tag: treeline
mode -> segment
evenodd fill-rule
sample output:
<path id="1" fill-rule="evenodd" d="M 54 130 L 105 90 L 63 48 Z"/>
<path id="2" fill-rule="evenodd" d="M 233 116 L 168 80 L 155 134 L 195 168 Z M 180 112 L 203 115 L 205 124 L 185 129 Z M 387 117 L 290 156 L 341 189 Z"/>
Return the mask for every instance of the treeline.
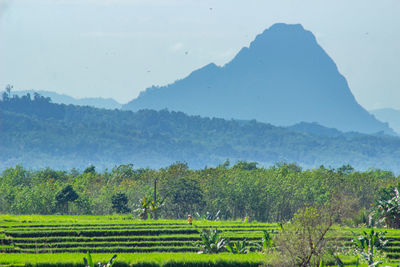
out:
<path id="1" fill-rule="evenodd" d="M 18 97 L 9 90 L 2 95 L 0 102 L 0 170 L 20 164 L 28 168 L 39 168 L 50 167 L 56 169 L 84 168 L 91 164 L 102 170 L 128 162 L 133 162 L 139 167 L 161 168 L 177 161 L 186 161 L 191 168 L 204 168 L 204 166 L 216 166 L 223 163 L 225 159 L 255 161 L 268 167 L 277 162 L 298 162 L 302 167 L 315 168 L 322 164 L 336 168 L 344 164 L 350 164 L 359 170 L 364 170 L 372 166 L 397 172 L 400 171 L 400 137 L 373 136 L 354 133 L 348 134 L 321 129 L 315 133 L 307 126 L 300 128 L 288 129 L 254 121 L 238 121 L 187 115 L 181 112 L 144 110 L 137 112 L 99 109 L 90 107 L 54 104 L 50 99 L 37 94 Z"/>
<path id="2" fill-rule="evenodd" d="M 29 170 L 19 166 L 7 169 L 0 174 L 0 214 L 87 214 L 100 215 L 120 212 L 131 213 L 135 216 L 141 216 L 135 210 L 140 209 L 144 198 L 154 199 L 154 189 L 156 184 L 156 198 L 161 204 L 158 211 L 158 218 L 184 218 L 189 214 L 216 214 L 219 210 L 221 219 L 236 219 L 248 216 L 254 220 L 272 222 L 289 220 L 298 209 L 315 204 L 323 204 L 338 195 L 353 209 L 355 219 L 360 214 L 366 214 L 376 203 L 377 199 L 388 198 L 393 194 L 393 187 L 398 185 L 400 177 L 395 177 L 392 172 L 377 170 L 358 172 L 348 165 L 333 169 L 322 167 L 311 170 L 302 170 L 297 164 L 281 164 L 266 168 L 259 168 L 255 162 L 238 162 L 232 166 L 228 161 L 214 168 L 205 168 L 198 170 L 189 169 L 186 163 L 177 163 L 161 169 L 134 169 L 132 164 L 116 166 L 110 171 L 98 172 L 93 165 L 81 172 L 74 169 L 67 171 L 58 171 L 47 168 L 39 170 Z"/>

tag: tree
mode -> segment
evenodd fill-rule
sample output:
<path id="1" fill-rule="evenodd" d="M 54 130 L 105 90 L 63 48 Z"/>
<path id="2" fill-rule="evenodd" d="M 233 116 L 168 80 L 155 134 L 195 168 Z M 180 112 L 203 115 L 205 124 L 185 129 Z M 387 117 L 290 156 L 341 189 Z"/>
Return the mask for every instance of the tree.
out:
<path id="1" fill-rule="evenodd" d="M 71 185 L 66 185 L 62 190 L 57 193 L 55 198 L 56 198 L 57 203 L 60 208 L 62 213 L 68 213 L 68 202 L 74 202 L 79 196 L 74 190 Z"/>
<path id="2" fill-rule="evenodd" d="M 132 210 L 128 207 L 128 199 L 125 193 L 118 193 L 112 196 L 112 208 L 118 213 L 123 214 L 128 213 Z"/>
<path id="3" fill-rule="evenodd" d="M 93 165 L 88 166 L 86 169 L 85 169 L 83 173 L 90 173 L 95 174 L 96 173 L 95 168 L 95 166 Z"/>
<path id="4" fill-rule="evenodd" d="M 283 256 L 279 258 L 290 262 L 280 263 L 280 265 L 299 266 L 304 267 L 317 265 L 321 261 L 321 257 L 327 253 L 328 249 L 332 249 L 331 244 L 326 237 L 328 232 L 330 231 L 334 223 L 342 217 L 344 210 L 340 203 L 333 199 L 331 206 L 321 207 L 309 207 L 299 210 L 294 216 L 293 220 L 282 226 L 282 231 L 276 236 L 276 247 Z"/>
<path id="5" fill-rule="evenodd" d="M 257 167 L 258 163 L 256 162 L 239 161 L 231 168 L 235 169 L 248 170 L 248 171 L 257 169 Z"/>
<path id="6" fill-rule="evenodd" d="M 345 165 L 343 165 L 339 168 L 336 170 L 341 174 L 349 174 L 353 172 L 354 172 L 354 168 L 349 164 Z"/>
<path id="7" fill-rule="evenodd" d="M 124 164 L 113 168 L 111 174 L 112 175 L 111 178 L 113 183 L 116 184 L 120 184 L 123 180 L 128 178 L 130 179 L 134 178 L 136 174 L 134 169 L 133 168 L 133 164 Z"/>
<path id="8" fill-rule="evenodd" d="M 2 96 L 2 100 L 4 101 L 8 101 L 11 97 L 11 91 L 13 88 L 13 86 L 8 84 L 7 86 L 6 84 L 5 92 L 3 92 Z"/>
<path id="9" fill-rule="evenodd" d="M 162 195 L 166 196 L 166 208 L 163 210 L 173 218 L 185 218 L 189 214 L 193 214 L 196 210 L 197 212 L 202 205 L 203 207 L 203 196 L 199 185 L 196 180 L 183 177 L 179 178 L 172 178 L 164 181 L 160 190 Z"/>

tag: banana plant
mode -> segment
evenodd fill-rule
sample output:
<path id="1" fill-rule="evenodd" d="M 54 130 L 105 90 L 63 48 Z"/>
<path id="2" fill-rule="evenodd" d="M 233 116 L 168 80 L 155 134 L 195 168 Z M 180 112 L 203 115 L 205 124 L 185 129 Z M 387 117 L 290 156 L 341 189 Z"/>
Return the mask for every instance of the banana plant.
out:
<path id="1" fill-rule="evenodd" d="M 139 206 L 140 207 L 135 210 L 138 214 L 140 219 L 144 220 L 148 219 L 149 215 L 149 208 L 151 200 L 145 196 L 141 199 Z"/>
<path id="2" fill-rule="evenodd" d="M 377 206 L 381 216 L 381 220 L 384 221 L 389 228 L 400 228 L 400 196 L 399 192 L 397 188 L 394 188 L 395 196 L 388 200 L 379 200 Z"/>
<path id="3" fill-rule="evenodd" d="M 202 249 L 197 253 L 202 254 L 215 254 L 224 251 L 226 246 L 226 241 L 224 238 L 220 237 L 219 233 L 221 232 L 216 229 L 210 228 L 212 229 L 204 229 L 200 231 L 200 235 L 201 241 L 199 242 L 195 242 L 194 245 L 199 247 Z"/>
<path id="4" fill-rule="evenodd" d="M 160 208 L 164 206 L 164 202 L 166 198 L 164 198 L 161 200 L 154 201 L 154 200 L 150 202 L 150 212 L 151 216 L 153 219 L 157 219 L 158 215 L 157 217 L 158 214 L 157 214 Z"/>
<path id="5" fill-rule="evenodd" d="M 263 249 L 267 249 L 273 247 L 273 240 L 271 235 L 267 230 L 263 230 L 262 244 L 263 248 Z"/>
<path id="6" fill-rule="evenodd" d="M 264 251 L 273 247 L 273 240 L 271 235 L 267 230 L 263 230 L 263 236 L 261 241 L 261 245 L 259 242 L 251 242 L 250 245 L 252 245 L 256 246 L 258 251 L 260 251 L 264 250 Z"/>
<path id="7" fill-rule="evenodd" d="M 220 219 L 220 215 L 221 211 L 219 209 L 215 215 L 210 212 L 207 211 L 206 213 L 201 215 L 199 212 L 195 212 L 194 215 L 195 216 L 197 220 L 204 220 L 215 221 L 219 221 Z"/>
<path id="8" fill-rule="evenodd" d="M 388 241 L 385 237 L 385 232 L 375 232 L 373 228 L 369 233 L 363 231 L 361 235 L 353 239 L 353 243 L 355 247 L 355 252 L 360 255 L 367 262 L 369 266 L 377 266 L 383 262 L 379 261 L 375 261 L 377 251 L 381 250 L 387 245 Z"/>
<path id="9" fill-rule="evenodd" d="M 241 241 L 237 241 L 232 243 L 228 242 L 226 244 L 226 248 L 230 253 L 235 254 L 247 254 L 250 250 L 249 243 L 245 242 L 247 241 L 245 240 Z"/>
<path id="10" fill-rule="evenodd" d="M 166 198 L 161 199 L 163 200 L 159 200 L 153 201 L 155 200 L 150 197 L 152 196 L 144 196 L 141 200 L 139 206 L 139 208 L 135 210 L 139 215 L 140 218 L 144 220 L 152 218 L 157 220 L 157 213 L 160 208 L 164 205 L 164 202 Z"/>
<path id="11" fill-rule="evenodd" d="M 87 253 L 87 259 L 85 256 L 83 259 L 85 266 L 86 267 L 95 267 L 92 257 L 89 251 Z M 98 262 L 98 266 L 101 267 L 111 267 L 113 266 L 115 262 L 114 261 L 117 256 L 118 255 L 115 255 L 105 264 L 103 266 L 101 262 Z"/>

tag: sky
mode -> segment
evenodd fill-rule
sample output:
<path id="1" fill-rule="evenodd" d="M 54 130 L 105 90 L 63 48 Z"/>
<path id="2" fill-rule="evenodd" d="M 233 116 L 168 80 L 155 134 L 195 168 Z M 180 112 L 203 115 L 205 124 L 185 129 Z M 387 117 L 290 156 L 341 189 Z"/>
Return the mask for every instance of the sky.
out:
<path id="1" fill-rule="evenodd" d="M 0 0 L 0 90 L 10 83 L 17 90 L 48 90 L 76 97 L 111 97 L 124 104 L 136 97 L 140 92 L 153 85 L 163 86 L 183 78 L 196 69 L 213 62 L 220 66 L 228 63 L 242 47 L 249 45 L 254 38 L 275 23 L 298 23 L 315 34 L 318 42 L 336 63 L 340 72 L 346 77 L 352 92 L 359 103 L 367 109 L 374 109 L 387 107 L 400 109 L 400 1 L 394 0 L 200 0 Z"/>

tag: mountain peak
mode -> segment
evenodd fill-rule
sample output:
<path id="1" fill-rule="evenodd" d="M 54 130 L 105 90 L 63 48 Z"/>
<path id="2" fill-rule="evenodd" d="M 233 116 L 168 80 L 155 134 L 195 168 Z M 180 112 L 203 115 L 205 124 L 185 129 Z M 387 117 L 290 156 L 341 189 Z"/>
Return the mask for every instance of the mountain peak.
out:
<path id="1" fill-rule="evenodd" d="M 264 30 L 263 34 L 264 33 L 268 31 L 276 31 L 281 32 L 287 30 L 305 31 L 305 30 L 301 24 L 293 24 L 279 23 L 275 23 L 269 28 L 265 30 Z"/>
<path id="2" fill-rule="evenodd" d="M 147 109 L 160 110 L 166 108 L 177 111 L 182 111 L 192 115 L 198 115 L 231 119 L 249 120 L 254 119 L 263 122 L 284 126 L 292 125 L 301 122 L 316 122 L 327 127 L 336 128 L 342 131 L 356 131 L 366 133 L 375 133 L 379 131 L 395 134 L 388 126 L 378 121 L 357 103 L 349 88 L 346 80 L 338 71 L 336 64 L 318 44 L 313 34 L 305 29 L 299 24 L 289 24 L 279 23 L 273 25 L 255 38 L 248 47 L 243 48 L 231 61 L 221 68 L 212 63 L 193 72 L 187 77 L 170 85 L 151 90 L 151 94 L 142 94 L 123 108 L 132 110 Z"/>
<path id="3" fill-rule="evenodd" d="M 259 44 L 259 43 L 264 44 L 267 42 L 273 45 L 281 44 L 281 42 L 289 42 L 300 41 L 301 39 L 309 41 L 314 42 L 316 41 L 314 35 L 309 31 L 305 30 L 301 24 L 292 24 L 278 23 L 273 25 L 269 28 L 265 30 L 261 34 L 257 35 L 254 41 L 250 43 L 250 48 Z"/>

